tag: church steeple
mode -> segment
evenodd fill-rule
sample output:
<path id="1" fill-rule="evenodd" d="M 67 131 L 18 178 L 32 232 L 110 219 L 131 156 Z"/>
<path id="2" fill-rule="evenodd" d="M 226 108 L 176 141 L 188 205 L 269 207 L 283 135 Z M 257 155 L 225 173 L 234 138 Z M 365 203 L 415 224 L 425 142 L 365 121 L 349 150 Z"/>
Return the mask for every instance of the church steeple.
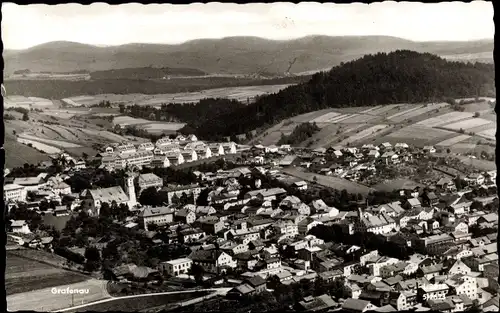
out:
<path id="1" fill-rule="evenodd" d="M 126 174 L 125 179 L 125 192 L 126 192 L 129 199 L 128 204 L 129 209 L 131 209 L 137 205 L 137 201 L 136 197 L 134 181 L 134 175 L 130 172 Z"/>

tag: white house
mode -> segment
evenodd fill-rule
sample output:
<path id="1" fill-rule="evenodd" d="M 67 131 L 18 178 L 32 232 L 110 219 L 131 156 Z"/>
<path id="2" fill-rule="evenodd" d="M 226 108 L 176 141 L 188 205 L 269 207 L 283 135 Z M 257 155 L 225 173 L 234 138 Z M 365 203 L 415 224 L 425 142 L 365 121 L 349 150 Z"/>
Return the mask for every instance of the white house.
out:
<path id="1" fill-rule="evenodd" d="M 224 154 L 235 154 L 237 152 L 236 145 L 234 142 L 230 142 L 228 143 L 223 143 L 222 146 L 224 150 Z"/>
<path id="2" fill-rule="evenodd" d="M 165 155 L 155 155 L 151 163 L 151 165 L 154 169 L 154 167 L 162 168 L 166 168 L 170 166 L 170 162 L 169 158 Z"/>
<path id="3" fill-rule="evenodd" d="M 197 151 L 189 149 L 191 150 L 185 150 L 181 152 L 181 154 L 183 157 L 185 162 L 193 162 L 198 160 L 198 157 L 196 152 Z"/>
<path id="4" fill-rule="evenodd" d="M 474 173 L 473 173 L 464 178 L 465 181 L 471 186 L 476 186 L 484 184 L 485 178 L 482 174 Z"/>
<path id="5" fill-rule="evenodd" d="M 298 190 L 307 190 L 308 187 L 307 182 L 303 181 L 300 181 L 293 183 L 293 186 Z"/>
<path id="6" fill-rule="evenodd" d="M 21 202 L 26 200 L 27 195 L 27 191 L 25 187 L 20 185 L 14 184 L 6 184 L 4 187 L 4 198 L 6 203 L 12 201 L 17 202 L 15 201 L 19 201 Z"/>
<path id="7" fill-rule="evenodd" d="M 206 272 L 215 273 L 222 271 L 224 267 L 236 268 L 237 262 L 229 255 L 226 253 L 221 251 L 207 250 L 198 250 L 193 252 L 187 257 L 192 260 L 194 264 L 200 265 Z"/>
<path id="8" fill-rule="evenodd" d="M 432 146 L 424 146 L 423 149 L 424 152 L 429 153 L 435 153 L 436 151 L 436 149 Z"/>
<path id="9" fill-rule="evenodd" d="M 161 272 L 170 276 L 178 276 L 182 274 L 187 274 L 189 271 L 191 267 L 193 262 L 191 259 L 187 258 L 180 258 L 172 260 L 163 262 L 162 262 L 158 264 L 158 270 Z"/>
<path id="10" fill-rule="evenodd" d="M 17 233 L 21 233 L 26 234 L 31 233 L 31 232 L 27 223 L 25 220 L 11 220 L 11 226 L 12 232 Z"/>
<path id="11" fill-rule="evenodd" d="M 208 146 L 211 151 L 212 155 L 215 156 L 224 155 L 225 153 L 224 147 L 219 143 L 212 143 L 214 144 L 209 144 Z"/>

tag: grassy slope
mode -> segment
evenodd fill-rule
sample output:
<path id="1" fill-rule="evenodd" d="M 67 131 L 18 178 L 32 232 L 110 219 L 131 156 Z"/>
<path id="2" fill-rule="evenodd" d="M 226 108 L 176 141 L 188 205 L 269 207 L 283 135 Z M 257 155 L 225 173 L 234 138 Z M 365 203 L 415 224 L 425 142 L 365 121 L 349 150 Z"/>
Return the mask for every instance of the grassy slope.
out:
<path id="1" fill-rule="evenodd" d="M 150 66 L 157 67 L 189 68 L 202 70 L 208 73 L 284 73 L 288 68 L 291 61 L 296 60 L 289 72 L 294 73 L 329 68 L 342 62 L 352 60 L 368 53 L 392 51 L 398 49 L 409 49 L 421 52 L 429 52 L 446 56 L 474 54 L 493 51 L 493 40 L 464 43 L 458 42 L 435 42 L 419 43 L 393 37 L 371 36 L 362 37 L 350 36 L 337 37 L 321 36 L 309 36 L 303 38 L 286 41 L 275 41 L 254 37 L 234 37 L 219 39 L 208 39 L 196 40 L 177 45 L 132 44 L 108 48 L 65 42 L 51 42 L 21 51 L 7 51 L 4 55 L 7 73 L 28 68 L 33 72 L 40 71 L 66 72 L 84 69 L 92 71 Z"/>
<path id="2" fill-rule="evenodd" d="M 25 163 L 36 164 L 42 161 L 46 161 L 50 159 L 46 154 L 43 154 L 34 149 L 20 143 L 18 143 L 14 137 L 10 135 L 6 135 L 5 138 L 4 148 L 5 150 L 5 167 L 9 168 L 18 167 L 22 167 Z"/>

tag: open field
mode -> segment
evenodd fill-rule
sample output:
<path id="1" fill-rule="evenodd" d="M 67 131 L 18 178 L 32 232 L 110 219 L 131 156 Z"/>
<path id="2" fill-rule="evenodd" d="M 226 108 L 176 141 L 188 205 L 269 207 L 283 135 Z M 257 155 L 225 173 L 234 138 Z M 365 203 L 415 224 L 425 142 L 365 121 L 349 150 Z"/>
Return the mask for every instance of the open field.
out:
<path id="1" fill-rule="evenodd" d="M 22 167 L 25 163 L 32 164 L 37 164 L 40 162 L 50 160 L 49 156 L 42 153 L 37 150 L 17 141 L 16 139 L 9 135 L 7 135 L 4 142 L 5 158 L 5 168 Z"/>
<path id="2" fill-rule="evenodd" d="M 174 133 L 186 125 L 182 123 L 173 123 L 157 122 L 159 123 L 155 123 L 143 124 L 139 126 L 140 128 L 145 130 L 149 133 L 157 134 L 166 133 Z"/>
<path id="3" fill-rule="evenodd" d="M 478 159 L 473 159 L 466 156 L 457 156 L 463 164 L 473 167 L 482 171 L 488 171 L 495 170 L 496 166 L 495 162 L 491 161 L 484 160 Z"/>
<path id="4" fill-rule="evenodd" d="M 339 120 L 338 122 L 345 124 L 348 124 L 373 122 L 374 119 L 380 119 L 380 117 L 374 115 L 364 114 L 360 114 L 354 114 L 344 119 Z"/>
<path id="5" fill-rule="evenodd" d="M 37 141 L 21 138 L 17 138 L 17 141 L 20 143 L 27 145 L 27 146 L 31 144 L 32 147 L 39 151 L 43 151 L 44 153 L 51 154 L 61 153 L 63 151 L 55 147 L 47 145 Z"/>
<path id="6" fill-rule="evenodd" d="M 70 105 L 77 106 L 83 105 L 88 106 L 96 104 L 102 101 L 109 101 L 112 103 L 122 103 L 126 105 L 130 105 L 135 104 L 142 105 L 159 106 L 163 103 L 187 103 L 196 102 L 205 98 L 224 98 L 235 99 L 241 101 L 246 102 L 248 98 L 252 99 L 257 96 L 271 93 L 275 93 L 291 85 L 289 84 L 283 84 L 279 85 L 269 85 L 247 86 L 209 89 L 196 92 L 190 92 L 163 94 L 140 94 L 136 93 L 126 94 L 101 94 L 89 96 L 79 96 L 66 98 L 62 100 Z"/>
<path id="7" fill-rule="evenodd" d="M 349 143 L 353 143 L 361 140 L 366 138 L 367 137 L 375 134 L 388 127 L 390 127 L 388 125 L 380 124 L 370 127 L 350 136 L 346 139 L 340 142 L 338 145 L 343 146 Z"/>
<path id="8" fill-rule="evenodd" d="M 45 260 L 49 263 L 56 264 L 62 263 L 57 255 L 53 257 L 50 253 L 40 252 L 31 253 L 31 248 L 17 251 L 8 251 L 6 259 L 6 270 L 5 274 L 7 295 L 11 295 L 28 292 L 39 289 L 46 288 L 71 283 L 81 282 L 89 279 L 91 277 L 85 275 L 73 272 L 51 265 L 47 264 Z"/>
<path id="9" fill-rule="evenodd" d="M 496 128 L 492 128 L 478 133 L 476 133 L 476 135 L 490 140 L 496 140 L 496 136 L 495 138 L 496 132 Z"/>
<path id="10" fill-rule="evenodd" d="M 80 147 L 82 146 L 73 143 L 62 141 L 55 140 L 45 139 L 30 135 L 26 134 L 21 134 L 18 136 L 22 139 L 27 139 L 47 144 L 51 146 L 59 147 L 64 148 L 75 148 Z"/>
<path id="11" fill-rule="evenodd" d="M 446 147 L 451 146 L 468 139 L 472 137 L 468 135 L 458 135 L 458 136 L 448 139 L 442 141 L 436 144 L 436 146 L 442 146 Z"/>
<path id="12" fill-rule="evenodd" d="M 456 129 L 444 129 L 443 125 L 464 122 L 472 119 L 474 113 L 452 111 L 447 103 L 413 104 L 400 104 L 380 105 L 372 107 L 358 107 L 327 109 L 306 113 L 283 121 L 262 132 L 251 143 L 261 143 L 265 145 L 276 144 L 281 137 L 282 133 L 286 135 L 290 134 L 299 123 L 310 122 L 315 122 L 321 130 L 305 141 L 299 146 L 323 147 L 347 144 L 347 142 L 368 143 L 368 140 L 379 142 L 405 142 L 420 146 L 428 144 L 433 145 L 457 136 Z M 490 128 L 494 123 L 487 123 L 477 128 L 468 129 L 466 133 L 472 132 L 484 134 L 482 138 L 487 138 L 491 133 Z M 367 134 L 369 127 L 379 127 L 375 125 L 387 125 L 388 127 L 381 129 L 375 137 Z M 481 118 L 496 123 L 496 114 L 489 112 L 481 112 Z M 452 145 L 453 141 L 443 143 L 447 145 Z"/>
<path id="13" fill-rule="evenodd" d="M 78 289 L 88 290 L 88 293 L 82 294 L 72 294 L 52 293 L 52 286 L 34 290 L 29 292 L 14 294 L 7 297 L 7 306 L 9 311 L 24 310 L 32 310 L 50 312 L 70 307 L 73 305 L 80 305 L 104 299 L 110 297 L 106 289 L 107 281 L 94 279 L 90 279 L 78 282 L 69 279 L 62 285 L 54 285 L 57 289 L 62 290 L 69 288 L 73 290 Z"/>
<path id="14" fill-rule="evenodd" d="M 332 120 L 336 117 L 337 117 L 342 114 L 341 113 L 335 112 L 330 112 L 311 120 L 311 122 L 322 123 L 327 123 L 331 120 Z"/>
<path id="15" fill-rule="evenodd" d="M 54 103 L 51 100 L 37 97 L 28 97 L 22 96 L 13 95 L 4 97 L 4 108 L 15 107 L 20 107 L 28 109 L 31 108 L 45 109 L 48 108 L 55 107 Z"/>
<path id="16" fill-rule="evenodd" d="M 461 120 L 472 118 L 474 114 L 473 113 L 461 112 L 451 112 L 438 116 L 434 117 L 421 121 L 415 124 L 430 127 L 436 127 L 441 125 L 450 124 L 455 122 Z"/>
<path id="17" fill-rule="evenodd" d="M 21 80 L 25 79 L 29 80 L 44 79 L 71 80 L 85 80 L 90 79 L 90 74 L 87 73 L 83 74 L 56 73 L 25 73 L 23 74 L 13 74 L 6 76 L 6 80 L 12 79 L 13 80 Z"/>
<path id="18" fill-rule="evenodd" d="M 124 142 L 128 139 L 124 137 L 117 134 L 107 131 L 101 131 L 85 128 L 81 129 L 77 129 L 80 131 L 89 135 L 101 137 L 109 141 L 114 142 Z"/>
<path id="19" fill-rule="evenodd" d="M 119 125 L 122 127 L 138 125 L 143 124 L 151 123 L 151 121 L 145 119 L 130 117 L 132 116 L 118 116 L 113 118 L 113 124 L 115 125 Z"/>
<path id="20" fill-rule="evenodd" d="M 480 118 L 472 118 L 465 120 L 454 123 L 441 126 L 443 128 L 457 131 L 461 129 L 467 131 L 470 129 L 480 126 L 491 124 L 494 124 L 491 121 Z"/>
<path id="21" fill-rule="evenodd" d="M 298 169 L 294 168 L 287 168 L 282 170 L 283 172 L 287 174 L 310 182 L 314 182 L 314 177 L 316 177 L 316 183 L 323 186 L 328 187 L 335 189 L 341 190 L 346 189 L 350 193 L 356 193 L 367 194 L 373 190 L 372 188 L 341 178 L 333 176 L 326 176 L 308 172 L 302 171 Z"/>
<path id="22" fill-rule="evenodd" d="M 479 112 L 486 111 L 494 109 L 495 105 L 488 102 L 490 101 L 487 100 L 485 101 L 476 102 L 462 105 L 460 105 L 464 108 L 465 112 Z"/>
<path id="23" fill-rule="evenodd" d="M 400 129 L 388 135 L 388 137 L 398 138 L 405 139 L 409 139 L 417 137 L 418 138 L 424 138 L 430 141 L 438 139 L 446 136 L 452 134 L 452 132 L 444 130 L 437 129 L 425 127 L 417 125 L 412 125 Z"/>
<path id="24" fill-rule="evenodd" d="M 447 103 L 431 103 L 433 104 L 428 104 L 422 105 L 412 109 L 410 109 L 401 113 L 396 114 L 390 117 L 388 117 L 388 119 L 394 122 L 400 122 L 411 119 L 431 111 L 438 110 L 445 107 L 449 106 L 449 104 Z"/>
<path id="25" fill-rule="evenodd" d="M 52 226 L 59 231 L 62 231 L 66 225 L 67 221 L 72 217 L 71 215 L 55 216 L 52 214 L 45 214 L 42 218 L 43 224 L 48 226 Z"/>
<path id="26" fill-rule="evenodd" d="M 79 139 L 73 132 L 62 126 L 56 125 L 45 125 L 45 128 L 47 128 L 51 130 L 60 136 L 60 137 L 66 139 L 64 140 L 72 141 L 74 142 L 79 140 Z"/>

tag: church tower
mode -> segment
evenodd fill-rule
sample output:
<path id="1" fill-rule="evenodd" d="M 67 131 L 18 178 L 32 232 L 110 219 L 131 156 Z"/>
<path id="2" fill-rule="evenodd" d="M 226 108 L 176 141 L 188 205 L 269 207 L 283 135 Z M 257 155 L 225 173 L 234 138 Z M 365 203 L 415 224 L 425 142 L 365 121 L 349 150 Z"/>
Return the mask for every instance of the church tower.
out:
<path id="1" fill-rule="evenodd" d="M 129 199 L 128 204 L 127 202 L 129 209 L 130 209 L 134 208 L 137 204 L 134 182 L 134 176 L 129 174 L 125 178 L 125 192 L 126 192 Z"/>

